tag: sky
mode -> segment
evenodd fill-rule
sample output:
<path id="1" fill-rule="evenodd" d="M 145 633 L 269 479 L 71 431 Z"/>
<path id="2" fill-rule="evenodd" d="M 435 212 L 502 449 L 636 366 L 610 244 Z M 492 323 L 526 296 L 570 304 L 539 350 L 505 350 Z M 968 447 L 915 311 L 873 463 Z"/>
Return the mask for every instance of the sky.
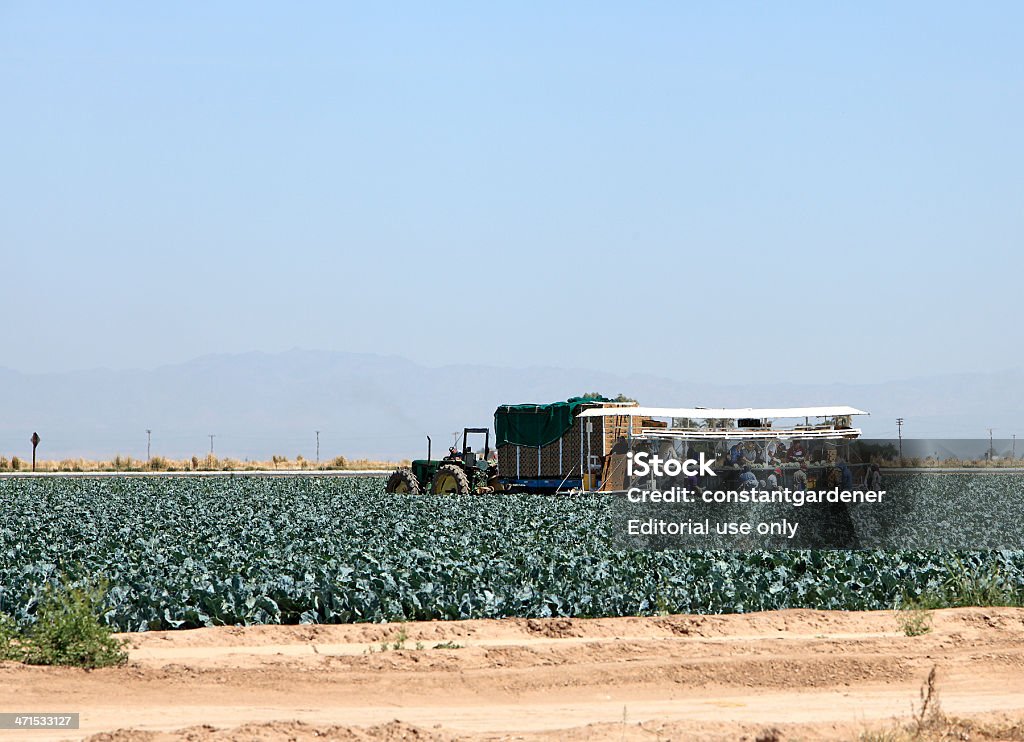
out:
<path id="1" fill-rule="evenodd" d="M 149 368 L 206 354 L 310 348 L 400 355 L 431 366 L 463 362 L 596 368 L 718 383 L 868 381 L 1024 366 L 1018 296 L 1024 262 L 1024 98 L 1023 6 L 1019 3 L 375 3 L 41 3 L 0 1 L 3 166 L 0 171 L 0 312 L 6 321 L 0 366 L 33 373 L 92 368 Z"/>

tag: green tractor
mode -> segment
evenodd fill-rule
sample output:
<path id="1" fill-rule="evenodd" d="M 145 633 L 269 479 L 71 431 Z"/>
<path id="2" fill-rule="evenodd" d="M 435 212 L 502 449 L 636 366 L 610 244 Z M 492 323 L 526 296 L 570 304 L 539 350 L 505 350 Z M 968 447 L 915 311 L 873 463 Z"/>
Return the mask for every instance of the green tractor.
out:
<path id="1" fill-rule="evenodd" d="M 438 460 L 431 459 L 431 439 L 427 435 L 428 457 L 424 460 L 413 460 L 410 468 L 399 468 L 389 476 L 386 486 L 387 493 L 419 494 L 429 492 L 433 494 L 483 494 L 494 491 L 497 486 L 497 465 L 489 462 L 491 451 L 489 445 L 489 428 L 465 428 L 462 437 L 462 454 L 453 445 L 445 458 Z M 484 444 L 482 457 L 473 452 L 467 442 L 469 434 L 484 434 Z"/>

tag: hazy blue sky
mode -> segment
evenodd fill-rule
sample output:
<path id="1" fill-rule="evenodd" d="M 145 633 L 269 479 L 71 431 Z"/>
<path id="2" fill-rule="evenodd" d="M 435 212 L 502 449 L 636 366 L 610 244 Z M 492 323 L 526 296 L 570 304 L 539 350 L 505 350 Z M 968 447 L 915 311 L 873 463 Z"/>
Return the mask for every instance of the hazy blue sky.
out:
<path id="1" fill-rule="evenodd" d="M 95 367 L 148 367 L 211 352 L 304 347 L 399 354 L 430 364 L 475 360 L 506 365 L 572 365 L 712 381 L 871 381 L 930 373 L 1024 366 L 1019 296 L 1024 280 L 1024 60 L 1022 3 L 544 3 L 266 4 L 247 2 L 177 4 L 0 2 L 3 166 L 0 170 L 1 311 L 5 321 L 0 366 L 32 371 Z"/>

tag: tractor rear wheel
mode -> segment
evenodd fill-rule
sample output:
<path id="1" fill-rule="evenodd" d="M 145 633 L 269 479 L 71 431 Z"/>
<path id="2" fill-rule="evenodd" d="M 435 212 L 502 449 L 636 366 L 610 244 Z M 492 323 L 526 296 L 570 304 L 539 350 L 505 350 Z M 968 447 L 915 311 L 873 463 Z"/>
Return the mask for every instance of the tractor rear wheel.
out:
<path id="1" fill-rule="evenodd" d="M 470 493 L 470 487 L 467 475 L 458 465 L 447 464 L 439 467 L 432 480 L 431 487 L 431 493 L 436 495 L 443 494 L 450 494 L 465 495 Z"/>
<path id="2" fill-rule="evenodd" d="M 413 472 L 407 468 L 399 468 L 392 473 L 389 477 L 386 484 L 386 492 L 390 494 L 404 494 L 419 495 L 421 491 L 420 484 Z"/>

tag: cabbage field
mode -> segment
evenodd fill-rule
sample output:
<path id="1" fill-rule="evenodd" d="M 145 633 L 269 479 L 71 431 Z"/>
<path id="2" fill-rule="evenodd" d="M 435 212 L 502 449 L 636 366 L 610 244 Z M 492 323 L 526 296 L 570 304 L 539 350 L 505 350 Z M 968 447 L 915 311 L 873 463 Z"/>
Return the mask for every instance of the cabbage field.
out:
<path id="1" fill-rule="evenodd" d="M 965 572 L 994 575 L 1011 584 L 1024 584 L 1024 552 L 992 552 L 951 555 L 931 552 L 633 552 L 612 550 L 608 500 L 599 496 L 575 497 L 510 496 L 416 497 L 386 495 L 380 478 L 226 476 L 212 478 L 2 479 L 0 487 L 0 611 L 30 624 L 46 583 L 101 584 L 105 622 L 119 629 L 132 631 L 231 624 L 384 621 L 519 616 L 523 617 L 648 615 L 663 612 L 739 612 L 790 607 L 880 609 L 959 580 Z"/>

